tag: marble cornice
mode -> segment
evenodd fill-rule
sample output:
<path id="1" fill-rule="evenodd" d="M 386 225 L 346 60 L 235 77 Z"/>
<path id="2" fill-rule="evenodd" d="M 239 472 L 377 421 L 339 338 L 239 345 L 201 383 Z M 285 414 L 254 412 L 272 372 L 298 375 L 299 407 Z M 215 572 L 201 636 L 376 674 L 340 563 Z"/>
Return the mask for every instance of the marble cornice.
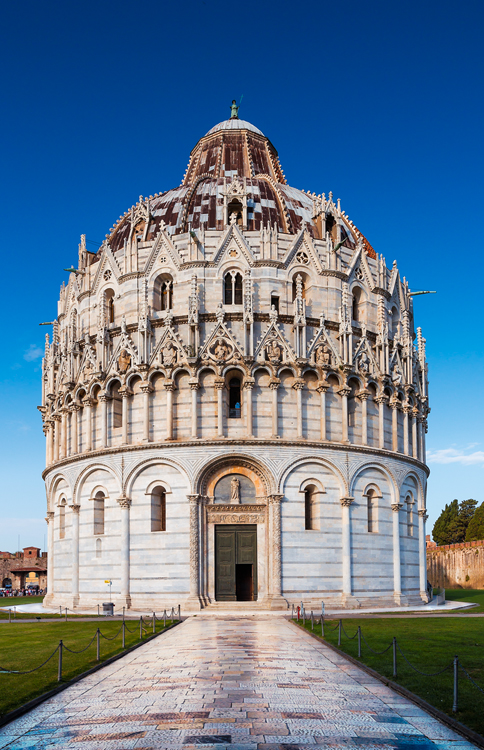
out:
<path id="1" fill-rule="evenodd" d="M 339 443 L 298 440 L 285 440 L 281 438 L 249 438 L 245 439 L 235 438 L 213 438 L 215 439 L 154 442 L 130 445 L 121 445 L 79 454 L 61 459 L 45 468 L 41 475 L 44 480 L 50 472 L 80 462 L 97 459 L 103 456 L 114 456 L 118 454 L 156 450 L 171 451 L 181 448 L 190 448 L 202 446 L 236 446 L 240 451 L 249 446 L 266 446 L 271 445 L 323 450 L 332 450 L 348 454 L 366 455 L 372 457 L 390 458 L 424 471 L 428 477 L 431 471 L 428 466 L 413 457 L 388 450 L 359 445 Z M 299 453 L 299 457 L 303 458 L 305 454 Z"/>

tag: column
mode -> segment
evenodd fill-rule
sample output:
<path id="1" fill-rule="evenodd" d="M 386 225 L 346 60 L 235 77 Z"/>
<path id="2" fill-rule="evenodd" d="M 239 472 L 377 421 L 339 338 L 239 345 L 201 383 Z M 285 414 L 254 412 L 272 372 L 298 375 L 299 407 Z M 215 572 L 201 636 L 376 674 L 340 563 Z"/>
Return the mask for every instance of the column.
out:
<path id="1" fill-rule="evenodd" d="M 348 396 L 351 392 L 351 389 L 347 386 L 343 386 L 337 390 L 341 396 L 342 402 L 342 442 L 349 442 L 348 435 Z"/>
<path id="2" fill-rule="evenodd" d="M 422 462 L 422 447 L 423 449 L 422 431 L 423 419 L 420 415 L 417 419 L 417 449 L 418 459 Z"/>
<path id="3" fill-rule="evenodd" d="M 48 547 L 47 570 L 47 591 L 48 597 L 52 597 L 54 592 L 54 518 L 55 514 L 51 511 L 48 511 L 46 517 L 46 521 L 48 525 Z"/>
<path id="4" fill-rule="evenodd" d="M 276 378 L 272 378 L 269 383 L 269 386 L 272 392 L 272 437 L 278 437 L 278 401 L 277 390 L 280 384 L 280 379 Z"/>
<path id="5" fill-rule="evenodd" d="M 166 440 L 173 440 L 173 393 L 175 386 L 174 381 L 170 379 L 165 379 L 164 384 L 166 391 Z"/>
<path id="6" fill-rule="evenodd" d="M 198 435 L 198 398 L 197 393 L 200 387 L 199 381 L 195 378 L 189 380 L 189 383 L 191 391 L 191 439 L 197 439 Z"/>
<path id="7" fill-rule="evenodd" d="M 418 445 L 417 428 L 417 424 L 418 410 L 415 406 L 412 411 L 412 456 L 417 459 L 418 457 Z"/>
<path id="8" fill-rule="evenodd" d="M 368 390 L 364 389 L 359 391 L 357 395 L 358 398 L 361 402 L 362 426 L 361 441 L 362 445 L 368 445 L 368 419 L 367 404 L 370 393 Z"/>
<path id="9" fill-rule="evenodd" d="M 143 394 L 143 442 L 150 442 L 150 414 L 149 416 L 150 408 L 150 395 L 154 390 L 150 383 L 145 382 L 140 385 L 140 389 Z"/>
<path id="10" fill-rule="evenodd" d="M 67 457 L 67 448 L 68 426 L 68 410 L 65 406 L 61 410 L 61 446 L 60 457 L 63 458 Z"/>
<path id="11" fill-rule="evenodd" d="M 129 567 L 130 553 L 129 546 L 130 542 L 129 533 L 129 509 L 132 501 L 124 496 L 117 500 L 121 510 L 121 532 L 120 569 L 120 595 L 122 605 L 129 608 L 131 603 L 129 588 Z"/>
<path id="12" fill-rule="evenodd" d="M 84 410 L 84 428 L 86 435 L 86 439 L 84 449 L 87 453 L 92 450 L 92 408 L 94 403 L 93 399 L 88 396 L 82 399 L 82 403 Z"/>
<path id="13" fill-rule="evenodd" d="M 297 379 L 294 383 L 292 387 L 296 390 L 297 416 L 297 437 L 302 439 L 303 435 L 303 426 L 302 403 L 302 391 L 304 387 L 305 383 L 304 379 Z"/>
<path id="14" fill-rule="evenodd" d="M 427 585 L 426 554 L 426 546 L 425 523 L 428 518 L 426 513 L 426 509 L 418 509 L 419 525 L 419 569 L 420 591 L 420 596 L 424 602 L 428 602 Z"/>
<path id="15" fill-rule="evenodd" d="M 392 451 L 398 452 L 398 400 L 393 398 L 390 402 L 390 406 L 392 410 Z"/>
<path id="16" fill-rule="evenodd" d="M 72 601 L 72 606 L 75 607 L 79 602 L 79 519 L 80 505 L 74 504 L 69 506 L 72 512 Z"/>
<path id="17" fill-rule="evenodd" d="M 351 571 L 351 528 L 350 507 L 354 499 L 353 497 L 342 497 L 340 501 L 342 508 L 342 595 L 343 599 L 352 596 Z"/>
<path id="18" fill-rule="evenodd" d="M 248 438 L 253 437 L 253 420 L 252 391 L 256 381 L 252 378 L 245 378 L 243 385 L 243 388 L 245 392 L 245 405 L 246 427 L 246 433 Z"/>
<path id="19" fill-rule="evenodd" d="M 404 438 L 404 454 L 408 456 L 409 454 L 409 415 L 412 411 L 412 407 L 408 404 L 406 404 L 403 409 L 404 415 L 404 422 L 403 426 Z"/>
<path id="20" fill-rule="evenodd" d="M 70 408 L 71 412 L 71 455 L 74 455 L 78 453 L 78 413 L 80 410 L 80 405 L 76 403 L 73 403 Z"/>
<path id="21" fill-rule="evenodd" d="M 326 415 L 326 393 L 330 385 L 323 381 L 319 381 L 318 385 L 317 390 L 320 394 L 320 423 L 321 441 L 327 441 Z"/>
<path id="22" fill-rule="evenodd" d="M 199 503 L 200 497 L 197 493 L 192 495 L 187 495 L 190 507 L 190 545 L 189 596 L 187 603 L 190 609 L 201 609 L 200 598 L 200 580 L 199 576 L 200 560 L 200 535 L 199 512 Z"/>
<path id="23" fill-rule="evenodd" d="M 108 448 L 108 402 L 110 398 L 105 392 L 98 395 L 98 400 L 101 404 L 101 448 Z M 86 433 L 90 438 L 91 430 L 90 426 L 91 420 L 90 408 L 85 421 L 90 423 L 86 429 Z M 91 450 L 87 446 L 86 444 L 86 450 Z"/>
<path id="24" fill-rule="evenodd" d="M 426 463 L 426 442 L 427 422 L 426 418 L 422 416 L 421 420 L 420 441 L 420 460 L 424 463 Z"/>
<path id="25" fill-rule="evenodd" d="M 46 467 L 49 466 L 51 461 L 50 456 L 50 440 L 51 426 L 49 422 L 45 422 L 43 426 L 43 431 L 46 439 L 45 448 L 46 453 L 45 454 L 45 459 Z"/>
<path id="26" fill-rule="evenodd" d="M 223 395 L 225 384 L 224 378 L 215 378 L 215 387 L 217 394 L 217 438 L 224 438 L 223 401 Z"/>
<path id="27" fill-rule="evenodd" d="M 384 425 L 384 409 L 385 405 L 388 401 L 388 396 L 383 395 L 376 398 L 375 400 L 379 406 L 379 448 L 384 450 L 385 446 Z"/>
<path id="28" fill-rule="evenodd" d="M 54 460 L 54 451 L 55 429 L 55 423 L 51 418 L 48 422 L 48 436 L 47 440 L 48 444 L 48 460 L 49 466 Z"/>
<path id="29" fill-rule="evenodd" d="M 119 389 L 119 393 L 122 398 L 122 444 L 126 446 L 129 442 L 129 418 L 128 420 L 129 413 L 128 402 L 128 398 L 132 396 L 133 392 L 125 386 L 124 386 Z"/>
<path id="30" fill-rule="evenodd" d="M 272 495 L 268 497 L 269 503 L 269 508 L 271 515 L 272 554 L 272 600 L 282 599 L 282 565 L 281 542 L 281 502 L 284 495 Z"/>
<path id="31" fill-rule="evenodd" d="M 60 414 L 53 415 L 54 425 L 54 461 L 59 461 L 60 445 L 61 418 Z"/>
<path id="32" fill-rule="evenodd" d="M 400 542 L 400 517 L 399 512 L 402 507 L 402 503 L 392 503 L 391 507 L 393 514 L 393 567 L 394 589 L 394 599 L 396 604 L 401 604 L 401 565 Z"/>

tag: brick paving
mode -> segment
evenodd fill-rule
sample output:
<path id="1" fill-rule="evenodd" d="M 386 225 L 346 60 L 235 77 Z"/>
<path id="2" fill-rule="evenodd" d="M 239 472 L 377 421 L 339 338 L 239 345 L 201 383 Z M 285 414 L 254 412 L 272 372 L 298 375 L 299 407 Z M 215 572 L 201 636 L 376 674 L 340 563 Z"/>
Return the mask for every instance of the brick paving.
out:
<path id="1" fill-rule="evenodd" d="M 181 625 L 83 680 L 0 730 L 0 748 L 11 750 L 40 750 L 69 748 L 79 750 L 138 750 L 212 747 L 235 750 L 297 750 L 301 748 L 325 748 L 405 750 L 463 750 L 475 747 L 403 697 L 397 694 L 321 644 L 280 618 L 190 618 Z"/>

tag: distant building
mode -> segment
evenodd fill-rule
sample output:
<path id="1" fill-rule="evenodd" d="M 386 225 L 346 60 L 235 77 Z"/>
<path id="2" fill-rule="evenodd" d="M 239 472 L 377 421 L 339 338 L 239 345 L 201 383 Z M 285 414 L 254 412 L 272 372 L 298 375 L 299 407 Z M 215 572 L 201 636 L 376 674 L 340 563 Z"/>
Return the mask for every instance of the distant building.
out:
<path id="1" fill-rule="evenodd" d="M 432 541 L 430 535 L 426 535 L 426 548 L 429 549 L 433 549 L 437 547 L 437 546 L 436 542 Z"/>
<path id="2" fill-rule="evenodd" d="M 427 469 L 425 455 L 428 403 L 425 339 L 414 323 L 412 294 L 395 261 L 389 268 L 330 194 L 316 195 L 288 186 L 273 144 L 259 129 L 237 117 L 235 104 L 231 119 L 214 126 L 193 148 L 185 175 L 177 188 L 140 200 L 118 219 L 97 252 L 89 252 L 82 236 L 78 264 L 61 289 L 51 342 L 47 336 L 43 365 L 41 410 L 45 435 L 49 566 L 48 605 L 91 606 L 105 598 L 109 579 L 117 606 L 159 609 L 180 602 L 184 610 L 257 600 L 261 607 L 284 608 L 301 601 L 314 610 L 321 602 L 351 608 L 427 602 L 425 526 Z M 156 146 L 155 160 L 171 147 L 167 141 Z M 364 174 L 350 178 L 365 187 Z"/>
<path id="3" fill-rule="evenodd" d="M 40 548 L 32 547 L 25 547 L 22 552 L 11 553 L 9 552 L 0 552 L 0 579 L 2 588 L 23 589 L 29 587 L 35 586 L 41 589 L 45 589 L 47 584 L 47 552 L 41 553 Z"/>

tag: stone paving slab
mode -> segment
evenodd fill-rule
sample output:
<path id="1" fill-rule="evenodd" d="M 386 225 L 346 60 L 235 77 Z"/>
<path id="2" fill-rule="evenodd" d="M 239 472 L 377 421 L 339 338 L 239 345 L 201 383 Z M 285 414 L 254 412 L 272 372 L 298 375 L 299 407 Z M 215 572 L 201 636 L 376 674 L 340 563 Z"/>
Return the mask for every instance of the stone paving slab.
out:
<path id="1" fill-rule="evenodd" d="M 464 750 L 476 747 L 419 708 L 302 631 L 298 631 L 282 618 L 252 618 L 226 617 L 208 618 L 192 617 L 167 633 L 86 678 L 0 730 L 0 749 L 17 750 L 147 750 L 165 748 L 169 750 L 211 748 L 237 750 L 313 750 L 343 748 L 350 750 Z"/>

